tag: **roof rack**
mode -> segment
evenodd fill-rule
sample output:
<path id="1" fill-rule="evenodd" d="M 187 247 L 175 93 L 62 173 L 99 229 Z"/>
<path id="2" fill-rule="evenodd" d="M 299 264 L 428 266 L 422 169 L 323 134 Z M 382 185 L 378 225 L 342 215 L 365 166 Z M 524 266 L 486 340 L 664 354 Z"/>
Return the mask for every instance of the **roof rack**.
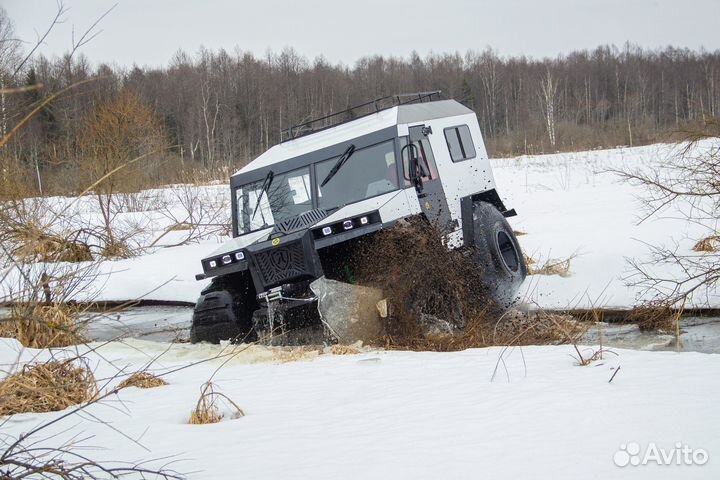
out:
<path id="1" fill-rule="evenodd" d="M 378 98 L 325 116 L 295 125 L 280 132 L 280 143 L 291 140 L 339 125 L 385 110 L 398 106 L 413 103 L 420 103 L 428 101 L 432 101 L 435 96 L 440 96 L 441 92 L 440 90 L 433 91 L 397 94 Z"/>

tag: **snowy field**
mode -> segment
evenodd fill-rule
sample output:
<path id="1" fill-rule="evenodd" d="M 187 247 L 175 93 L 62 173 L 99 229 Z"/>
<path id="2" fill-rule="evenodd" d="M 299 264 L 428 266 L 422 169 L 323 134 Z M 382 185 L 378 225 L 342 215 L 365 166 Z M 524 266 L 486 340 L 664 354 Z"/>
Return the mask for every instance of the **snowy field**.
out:
<path id="1" fill-rule="evenodd" d="M 710 226 L 690 223 L 674 208 L 639 224 L 644 212 L 639 197 L 644 193 L 607 170 L 627 168 L 647 168 L 672 156 L 678 149 L 665 145 L 652 146 L 492 160 L 499 191 L 506 205 L 518 211 L 519 216 L 509 219 L 514 228 L 527 234 L 518 238 L 525 252 L 540 264 L 550 259 L 565 259 L 571 256 L 569 276 L 530 276 L 521 293 L 525 302 L 549 309 L 586 308 L 628 308 L 640 302 L 642 290 L 628 285 L 632 272 L 628 260 L 646 261 L 650 259 L 648 246 L 676 246 L 681 253 L 690 253 L 694 242 L 708 235 Z M 215 250 L 226 237 L 210 235 L 182 246 L 169 246 L 183 241 L 191 232 L 165 230 L 176 221 L 181 221 L 191 215 L 215 222 L 229 218 L 229 189 L 226 185 L 200 186 L 179 186 L 143 192 L 128 201 L 115 221 L 139 232 L 131 241 L 143 248 L 144 254 L 136 258 L 103 262 L 92 287 L 81 294 L 99 300 L 125 301 L 140 298 L 193 303 L 207 281 L 197 282 L 193 276 L 201 271 L 200 260 Z M 52 199 L 58 205 L 70 204 L 73 218 L 83 218 L 90 224 L 98 222 L 94 200 L 90 197 L 81 199 Z M 703 293 L 693 300 L 696 307 L 720 307 L 720 298 Z M 661 274 L 672 276 L 679 273 L 671 268 L 655 266 Z M 207 212 L 199 212 L 199 205 L 210 206 Z"/>
<path id="2" fill-rule="evenodd" d="M 150 312 L 130 309 L 112 330 L 108 321 L 90 328 L 95 339 L 110 339 L 126 333 L 143 337 L 50 351 L 23 349 L 14 340 L 0 339 L 0 370 L 6 372 L 26 362 L 82 353 L 98 379 L 111 389 L 123 379 L 123 373 L 145 368 L 165 378 L 170 385 L 149 390 L 129 388 L 46 430 L 41 444 L 55 445 L 76 435 L 85 438 L 83 452 L 100 461 L 134 461 L 160 459 L 155 466 L 174 461 L 171 467 L 196 479 L 223 479 L 510 478 L 702 479 L 720 476 L 720 419 L 716 407 L 720 386 L 720 354 L 629 349 L 672 349 L 673 337 L 648 336 L 627 325 L 606 330 L 603 342 L 613 350 L 587 366 L 578 366 L 572 345 L 476 349 L 453 353 L 363 351 L 359 354 L 339 356 L 312 349 L 290 351 L 279 347 L 237 347 L 168 343 L 189 321 L 189 308 L 157 307 Z M 638 192 L 605 169 L 652 164 L 669 154 L 666 146 L 647 147 L 493 160 L 497 184 L 506 204 L 520 214 L 511 220 L 526 253 L 537 260 L 572 257 L 569 276 L 530 276 L 524 287 L 524 300 L 547 308 L 630 307 L 638 302 L 640 291 L 627 286 L 628 258 L 647 259 L 647 244 L 675 244 L 688 251 L 707 231 L 672 212 L 639 225 Z M 178 200 L 182 186 L 152 191 L 118 219 L 139 228 L 138 245 L 156 244 L 139 258 L 102 262 L 89 295 L 106 300 L 150 299 L 193 302 L 204 283 L 193 280 L 201 258 L 216 248 L 222 237 L 210 237 L 183 246 L 167 247 L 184 239 L 186 231 L 165 232 L 173 217 L 183 219 L 188 210 Z M 186 424 L 203 385 L 213 374 L 216 387 L 244 409 L 245 417 L 226 419 L 210 426 Z M 718 320 L 693 320 L 691 334 L 683 336 L 683 349 L 718 352 Z M 58 413 L 16 415 L 2 420 L 2 435 L 17 436 L 62 415 Z M 92 200 L 55 199 L 56 204 L 72 204 L 73 215 L 93 223 Z M 199 193 L 222 209 L 228 200 L 226 186 L 198 187 Z M 220 369 L 219 353 L 239 352 Z M 720 306 L 718 298 L 705 298 L 698 304 Z M 590 357 L 597 347 L 580 347 L 583 356 Z M 591 334 L 584 340 L 590 345 L 600 340 Z M 686 462 L 684 450 L 694 451 Z"/>
<path id="3" fill-rule="evenodd" d="M 720 387 L 720 355 L 619 350 L 585 367 L 575 365 L 572 346 L 546 346 L 507 350 L 492 348 L 452 353 L 374 352 L 341 356 L 307 352 L 303 358 L 287 363 L 266 347 L 253 347 L 234 358 L 214 376 L 218 388 L 240 406 L 247 416 L 209 425 L 186 424 L 201 387 L 220 364 L 219 359 L 166 375 L 169 385 L 149 390 L 128 388 L 104 402 L 90 407 L 87 414 L 55 425 L 43 434 L 55 444 L 74 435 L 92 436 L 84 444 L 105 449 L 84 451 L 97 460 L 132 461 L 170 456 L 177 461 L 172 468 L 199 479 L 342 479 L 535 478 L 562 479 L 594 478 L 621 479 L 717 478 L 720 473 L 717 398 Z M 133 340 L 106 345 L 87 356 L 98 378 L 114 377 L 120 368 L 139 368 L 157 355 L 162 355 L 150 369 L 159 374 L 218 354 L 222 346 L 167 344 Z M 677 444 L 706 453 L 704 465 L 686 464 L 659 465 L 656 461 L 621 467 L 615 464 L 633 460 L 618 450 L 638 446 L 640 463 L 652 448 L 674 455 Z M 3 434 L 17 435 L 60 414 L 16 415 L 3 424 Z M 5 365 L 16 360 L 20 348 L 14 341 L 1 340 L 0 361 Z M 25 350 L 21 358 L 46 358 L 49 353 Z"/>

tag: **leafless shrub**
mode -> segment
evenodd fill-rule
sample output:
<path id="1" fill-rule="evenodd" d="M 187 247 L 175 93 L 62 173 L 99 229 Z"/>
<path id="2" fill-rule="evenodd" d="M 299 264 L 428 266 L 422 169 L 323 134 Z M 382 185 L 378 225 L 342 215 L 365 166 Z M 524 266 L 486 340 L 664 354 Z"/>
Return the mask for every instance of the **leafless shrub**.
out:
<path id="1" fill-rule="evenodd" d="M 130 387 L 135 387 L 144 389 L 160 387 L 168 384 L 163 378 L 154 375 L 148 372 L 136 372 L 121 382 L 118 386 L 119 389 Z"/>
<path id="2" fill-rule="evenodd" d="M 163 216 L 171 222 L 170 226 L 158 237 L 154 240 L 150 246 L 156 245 L 171 232 L 182 232 L 181 239 L 164 246 L 175 246 L 195 242 L 207 238 L 217 236 L 226 236 L 230 234 L 229 213 L 229 199 L 225 192 L 218 194 L 214 189 L 190 184 L 182 184 L 171 187 L 171 193 L 175 201 L 169 202 L 161 212 Z"/>
<path id="3" fill-rule="evenodd" d="M 676 145 L 664 161 L 638 168 L 613 171 L 619 176 L 641 188 L 645 210 L 641 222 L 653 216 L 661 215 L 672 206 L 678 211 L 672 215 L 682 215 L 690 222 L 708 228 L 708 236 L 695 245 L 694 251 L 687 251 L 678 245 L 670 246 L 648 245 L 650 256 L 649 261 L 629 260 L 635 272 L 628 279 L 629 284 L 641 288 L 649 301 L 672 305 L 683 305 L 698 293 L 715 290 L 720 277 L 720 255 L 714 249 L 715 224 L 720 216 L 720 184 L 717 180 L 720 176 L 720 120 L 712 119 L 679 134 L 683 142 Z M 672 274 L 662 274 L 657 271 L 658 265 L 672 265 L 679 268 Z M 703 252 L 700 256 L 697 251 Z"/>
<path id="4" fill-rule="evenodd" d="M 153 189 L 151 190 L 143 190 L 135 192 L 130 192 L 118 194 L 113 197 L 113 206 L 117 211 L 125 213 L 141 213 L 153 211 L 159 211 L 167 207 L 168 203 L 162 190 Z"/>
<path id="5" fill-rule="evenodd" d="M 36 262 L 79 262 L 92 260 L 92 256 L 89 246 L 79 238 L 79 232 L 65 229 L 60 227 L 56 217 L 50 213 L 50 207 L 44 198 L 21 200 L 8 200 L 0 203 L 0 244 L 8 255 L 21 262 L 29 263 Z"/>
<path id="6" fill-rule="evenodd" d="M 627 321 L 630 323 L 635 323 L 641 331 L 665 331 L 667 332 L 675 330 L 675 324 L 678 319 L 678 315 L 669 305 L 660 303 L 647 303 L 647 304 L 636 307 L 629 311 L 627 315 Z"/>
<path id="7" fill-rule="evenodd" d="M 201 387 L 201 394 L 195 407 L 191 412 L 188 423 L 193 424 L 203 424 L 218 423 L 223 419 L 225 415 L 221 413 L 218 407 L 218 402 L 222 402 L 228 405 L 232 409 L 231 418 L 238 418 L 245 415 L 240 407 L 228 397 L 224 394 L 215 390 L 215 386 L 212 381 L 208 381 Z"/>
<path id="8" fill-rule="evenodd" d="M 10 375 L 0 382 L 0 415 L 9 415 L 32 412 L 37 413 L 63 410 L 68 407 L 90 401 L 97 393 L 97 388 L 94 376 L 85 363 L 68 360 L 53 360 L 45 363 L 36 363 L 28 366 L 24 366 L 21 370 Z"/>

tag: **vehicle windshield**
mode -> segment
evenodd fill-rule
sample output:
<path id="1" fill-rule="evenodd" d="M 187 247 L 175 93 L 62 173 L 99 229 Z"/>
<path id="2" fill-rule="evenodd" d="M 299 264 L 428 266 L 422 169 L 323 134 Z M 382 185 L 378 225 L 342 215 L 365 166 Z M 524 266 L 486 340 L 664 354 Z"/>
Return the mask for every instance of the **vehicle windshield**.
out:
<path id="1" fill-rule="evenodd" d="M 394 141 L 390 140 L 382 143 L 356 150 L 323 188 L 319 186 L 336 163 L 339 157 L 335 157 L 316 164 L 316 179 L 318 187 L 318 206 L 323 209 L 329 209 L 345 205 L 389 192 L 398 188 L 397 170 L 395 156 Z"/>
<path id="2" fill-rule="evenodd" d="M 275 175 L 267 191 L 261 195 L 264 181 L 262 180 L 239 187 L 235 190 L 236 199 L 238 234 L 244 234 L 272 226 L 306 211 L 312 209 L 312 205 L 309 166 L 289 172 Z M 258 206 L 258 196 L 260 201 Z"/>

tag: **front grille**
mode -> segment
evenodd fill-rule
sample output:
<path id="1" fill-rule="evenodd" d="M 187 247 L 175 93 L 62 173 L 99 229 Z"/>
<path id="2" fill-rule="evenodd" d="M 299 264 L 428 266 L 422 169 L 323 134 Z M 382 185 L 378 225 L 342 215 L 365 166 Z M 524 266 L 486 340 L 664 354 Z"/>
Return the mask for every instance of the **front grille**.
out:
<path id="1" fill-rule="evenodd" d="M 258 269 L 264 280 L 265 285 L 277 284 L 290 279 L 301 276 L 307 273 L 303 250 L 301 242 L 296 242 L 289 244 L 277 247 L 256 254 L 254 259 Z"/>
<path id="2" fill-rule="evenodd" d="M 288 219 L 276 225 L 273 233 L 290 234 L 301 230 L 313 225 L 328 216 L 328 212 L 321 209 L 315 209 L 303 213 Z"/>

